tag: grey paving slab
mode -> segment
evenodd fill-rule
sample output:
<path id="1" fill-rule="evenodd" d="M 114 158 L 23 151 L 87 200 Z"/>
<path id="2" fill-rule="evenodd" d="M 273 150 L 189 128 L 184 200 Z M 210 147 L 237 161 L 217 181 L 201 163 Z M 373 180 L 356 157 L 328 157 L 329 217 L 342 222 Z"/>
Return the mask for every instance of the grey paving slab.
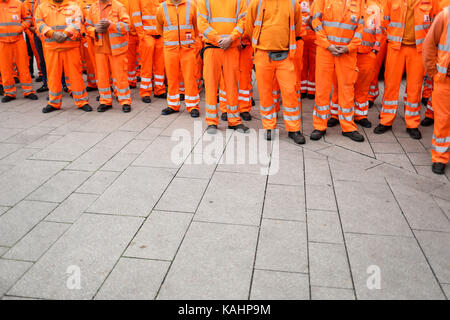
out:
<path id="1" fill-rule="evenodd" d="M 31 262 L 19 261 L 0 259 L 0 297 L 2 297 L 7 291 L 30 267 L 32 264 Z"/>
<path id="2" fill-rule="evenodd" d="M 436 175 L 436 174 L 432 172 L 432 166 L 430 165 L 423 166 L 421 165 L 417 165 L 413 167 L 415 168 L 415 169 L 419 175 L 427 177 L 434 180 L 434 181 L 443 183 L 447 183 L 450 181 L 447 177 L 446 175 Z"/>
<path id="3" fill-rule="evenodd" d="M 41 149 L 31 148 L 22 148 L 18 150 L 17 150 L 1 160 L 0 159 L 0 164 L 3 165 L 13 165 L 13 166 L 17 165 L 21 163 L 25 160 L 27 159 L 40 150 Z"/>
<path id="4" fill-rule="evenodd" d="M 314 300 L 355 300 L 354 290 L 352 289 L 333 288 L 325 287 L 311 286 L 311 299 Z"/>
<path id="5" fill-rule="evenodd" d="M 133 131 L 140 132 L 143 130 L 155 120 L 158 116 L 159 115 L 153 114 L 148 114 L 144 116 L 140 113 L 134 117 L 123 124 L 120 128 L 120 130 L 127 131 Z"/>
<path id="6" fill-rule="evenodd" d="M 449 220 L 450 218 L 450 201 L 448 201 L 441 199 L 437 197 L 432 197 L 446 215 L 448 218 Z M 1 212 L 1 208 L 0 210 Z"/>
<path id="7" fill-rule="evenodd" d="M 447 299 L 450 299 L 450 284 L 442 284 L 443 289 L 446 295 Z"/>
<path id="8" fill-rule="evenodd" d="M 420 153 L 414 152 L 416 153 L 408 153 L 409 158 L 410 158 L 413 165 L 431 165 L 432 163 L 431 158 L 431 154 L 428 152 L 418 152 Z"/>
<path id="9" fill-rule="evenodd" d="M 291 272 L 300 272 L 304 273 L 308 272 L 307 244 L 306 233 L 306 224 L 302 222 L 292 221 L 275 220 L 263 219 L 262 221 L 256 258 L 255 268 L 261 269 L 282 271 Z"/>
<path id="10" fill-rule="evenodd" d="M 255 225 L 259 225 L 263 206 L 266 177 L 258 175 L 220 172 L 216 172 L 213 176 L 193 220 L 228 223 Z"/>
<path id="11" fill-rule="evenodd" d="M 414 231 L 415 234 L 426 257 L 434 271 L 439 281 L 443 283 L 450 283 L 450 233 L 435 232 L 427 231 Z"/>
<path id="12" fill-rule="evenodd" d="M 438 231 L 450 232 L 450 221 L 442 210 L 435 201 L 432 196 L 426 193 L 415 190 L 403 184 L 391 184 L 391 187 L 396 199 L 400 205 L 401 209 L 409 223 L 410 227 L 413 229 L 420 229 Z"/>
<path id="13" fill-rule="evenodd" d="M 353 181 L 367 182 L 369 181 L 373 183 L 385 183 L 385 179 L 384 176 L 376 175 L 371 173 L 366 170 L 354 167 L 351 162 L 345 162 L 345 163 L 335 159 L 329 158 L 328 161 L 330 165 L 330 169 L 334 180 Z"/>
<path id="14" fill-rule="evenodd" d="M 391 235 L 398 235 L 411 237 L 412 233 L 398 205 L 387 184 L 376 184 L 357 182 L 337 181 L 335 187 L 338 204 L 344 232 L 350 232 L 376 234 Z"/>
<path id="15" fill-rule="evenodd" d="M 27 199 L 32 200 L 46 201 L 57 202 L 61 202 L 65 199 L 85 181 L 89 178 L 92 173 L 83 171 L 62 170 L 50 179 L 44 184 L 31 194 Z"/>
<path id="16" fill-rule="evenodd" d="M 376 153 L 376 158 L 381 161 L 388 163 L 401 169 L 407 170 L 414 173 L 416 172 L 414 167 L 411 163 L 407 155 L 403 153 L 392 154 L 386 153 Z"/>
<path id="17" fill-rule="evenodd" d="M 42 149 L 54 143 L 58 140 L 64 137 L 61 135 L 48 134 L 39 138 L 25 147 Z"/>
<path id="18" fill-rule="evenodd" d="M 270 169 L 272 173 L 269 176 L 268 183 L 272 184 L 289 185 L 297 185 L 301 186 L 304 185 L 304 181 L 303 164 L 301 158 L 295 161 L 289 160 L 273 157 L 271 163 Z"/>
<path id="19" fill-rule="evenodd" d="M 101 171 L 97 171 L 76 190 L 76 192 L 83 193 L 95 194 L 99 195 L 103 193 L 113 182 L 120 174 L 119 172 Z"/>
<path id="20" fill-rule="evenodd" d="M 216 166 L 216 164 L 209 164 L 195 163 L 193 160 L 190 164 L 185 162 L 180 169 L 177 174 L 177 177 L 192 178 L 206 179 L 210 179 L 212 176 L 215 170 Z"/>
<path id="21" fill-rule="evenodd" d="M 192 219 L 192 214 L 177 212 L 171 212 L 153 211 L 148 218 L 132 241 L 123 256 L 159 260 L 173 260 L 178 249 Z"/>
<path id="22" fill-rule="evenodd" d="M 324 138 L 326 142 L 348 149 L 352 150 L 370 157 L 374 157 L 374 152 L 371 145 L 367 139 L 363 142 L 356 142 L 346 137 L 341 134 L 341 129 L 336 127 L 331 132 L 328 128 L 327 133 Z M 333 131 L 337 131 L 338 132 L 333 132 Z"/>
<path id="23" fill-rule="evenodd" d="M 52 246 L 14 286 L 7 294 L 12 295 L 51 299 L 92 299 L 119 258 L 125 248 L 143 221 L 143 218 L 103 215 L 85 214 Z M 80 289 L 76 288 L 78 275 L 80 282 Z"/>
<path id="24" fill-rule="evenodd" d="M 108 277 L 96 296 L 95 299 L 102 300 L 120 299 L 121 300 L 154 300 L 160 286 L 169 267 L 170 262 L 162 261 L 157 261 L 128 258 L 121 258 Z"/>
<path id="25" fill-rule="evenodd" d="M 52 160 L 67 161 L 72 161 L 88 150 L 105 137 L 104 133 L 71 132 L 47 147 L 43 149 L 32 157 L 32 159 Z"/>
<path id="26" fill-rule="evenodd" d="M 263 218 L 266 218 L 290 220 L 305 221 L 305 199 L 304 188 L 303 186 L 287 185 L 278 185 L 268 184 L 267 186 L 264 204 Z M 290 199 L 287 202 L 286 199 Z"/>
<path id="27" fill-rule="evenodd" d="M 122 152 L 120 152 L 116 154 L 103 165 L 100 170 L 121 172 L 127 169 L 130 165 L 138 156 L 137 154 L 128 153 Z"/>
<path id="28" fill-rule="evenodd" d="M 327 160 L 310 159 L 306 158 L 305 161 L 305 180 L 307 185 L 331 185 L 332 181 L 329 166 Z"/>
<path id="29" fill-rule="evenodd" d="M 0 218 L 0 245 L 5 246 L 12 246 L 32 229 L 36 225 L 43 219 L 56 207 L 55 203 L 28 201 L 23 201 L 5 213 Z"/>
<path id="30" fill-rule="evenodd" d="M 9 247 L 2 247 L 4 246 L 0 247 L 0 257 L 6 252 L 9 250 Z"/>
<path id="31" fill-rule="evenodd" d="M 365 169 L 373 167 L 380 163 L 380 161 L 362 154 L 337 146 L 333 146 L 328 148 L 324 149 L 318 151 L 318 153 L 343 162 L 348 163 L 352 163 L 355 167 L 359 167 Z"/>
<path id="32" fill-rule="evenodd" d="M 250 288 L 253 263 L 258 231 L 256 227 L 193 222 L 188 232 L 161 288 L 157 299 L 247 299 Z"/>
<path id="33" fill-rule="evenodd" d="M 340 224 L 339 216 L 337 212 L 326 211 L 312 210 L 308 210 L 307 216 L 308 218 L 308 241 L 319 242 L 334 243 L 343 244 L 343 239 L 342 230 Z"/>
<path id="34" fill-rule="evenodd" d="M 6 140 L 6 142 L 10 143 L 23 144 L 29 144 L 37 140 L 47 134 L 52 130 L 51 128 L 35 126 L 25 130 L 13 136 Z"/>
<path id="35" fill-rule="evenodd" d="M 202 179 L 181 178 L 175 177 L 172 181 L 155 207 L 156 210 L 176 211 L 196 213 L 195 212 L 202 198 L 209 181 Z"/>
<path id="36" fill-rule="evenodd" d="M 404 153 L 404 151 L 400 144 L 396 142 L 394 143 L 373 143 L 371 144 L 373 149 L 375 153 L 380 153 L 380 154 L 384 153 L 393 154 Z"/>
<path id="37" fill-rule="evenodd" d="M 113 214 L 143 216 L 147 216 L 171 180 L 174 174 L 172 170 L 168 169 L 141 167 L 128 167 L 98 199 L 87 211 L 91 212 Z"/>
<path id="38" fill-rule="evenodd" d="M 68 229 L 70 225 L 61 223 L 45 222 L 46 221 L 40 223 L 7 252 L 3 257 L 9 259 L 31 261 L 37 261 L 42 254 Z"/>
<path id="39" fill-rule="evenodd" d="M 337 211 L 336 202 L 334 193 L 332 185 L 306 185 L 306 200 L 307 208 L 310 209 L 320 210 Z"/>
<path id="40" fill-rule="evenodd" d="M 424 147 L 420 141 L 411 139 L 412 138 L 398 138 L 398 141 L 404 150 L 404 151 L 409 153 L 412 152 L 424 152 L 426 151 Z"/>
<path id="41" fill-rule="evenodd" d="M 350 268 L 348 264 L 345 248 L 343 244 L 334 244 L 309 242 L 309 251 L 310 277 L 311 285 L 320 286 L 352 289 L 353 285 L 351 279 Z M 324 261 L 332 261 L 332 263 L 324 263 Z"/>
<path id="42" fill-rule="evenodd" d="M 450 201 L 450 184 L 440 184 L 441 185 L 436 187 L 436 184 L 435 187 L 431 193 L 432 193 L 432 195 L 438 198 L 445 200 Z"/>
<path id="43" fill-rule="evenodd" d="M 1 143 L 0 144 L 0 159 L 3 159 L 12 154 L 24 146 L 20 144 Z"/>
<path id="44" fill-rule="evenodd" d="M 3 142 L 8 140 L 9 138 L 14 136 L 23 131 L 22 129 L 3 128 L 2 128 L 0 126 L 0 142 Z"/>
<path id="45" fill-rule="evenodd" d="M 153 141 L 154 139 L 160 135 L 163 129 L 161 128 L 151 127 L 147 127 L 136 136 L 136 139 L 140 139 Z"/>
<path id="46" fill-rule="evenodd" d="M 148 147 L 151 142 L 152 141 L 147 140 L 143 140 L 133 139 L 135 140 L 131 140 L 121 151 L 121 152 L 133 154 L 139 154 L 141 153 Z"/>
<path id="47" fill-rule="evenodd" d="M 0 206 L 0 216 L 5 212 L 10 209 L 10 207 Z"/>
<path id="48" fill-rule="evenodd" d="M 81 215 L 98 197 L 97 195 L 73 193 L 65 200 L 54 210 L 47 216 L 45 220 L 48 221 L 58 222 L 71 223 L 75 222 Z"/>
<path id="49" fill-rule="evenodd" d="M 356 292 L 358 299 L 443 299 L 444 296 L 427 262 L 414 238 L 355 234 L 345 234 L 346 241 Z"/>
<path id="50" fill-rule="evenodd" d="M 309 300 L 309 280 L 308 276 L 303 274 L 282 272 L 259 270 L 254 270 L 250 299 L 255 300 Z"/>

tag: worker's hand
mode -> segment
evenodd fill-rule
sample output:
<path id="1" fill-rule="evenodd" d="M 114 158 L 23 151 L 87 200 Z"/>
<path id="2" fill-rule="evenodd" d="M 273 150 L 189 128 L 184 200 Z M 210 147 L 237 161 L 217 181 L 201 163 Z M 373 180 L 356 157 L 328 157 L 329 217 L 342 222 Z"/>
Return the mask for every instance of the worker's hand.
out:
<path id="1" fill-rule="evenodd" d="M 342 54 L 348 53 L 349 52 L 348 47 L 344 45 L 339 45 L 341 46 L 336 46 L 336 47 L 341 53 Z"/>
<path id="2" fill-rule="evenodd" d="M 110 21 L 106 19 L 102 19 L 100 22 L 104 28 L 105 32 L 109 27 L 110 25 Z"/>
<path id="3" fill-rule="evenodd" d="M 104 33 L 105 29 L 101 23 L 99 23 L 95 25 L 95 31 L 98 33 Z"/>
<path id="4" fill-rule="evenodd" d="M 218 41 L 218 45 L 221 49 L 225 50 L 229 48 L 231 45 L 233 41 L 230 35 L 226 37 L 222 38 Z"/>
<path id="5" fill-rule="evenodd" d="M 337 49 L 337 46 L 333 45 L 331 45 L 326 49 L 334 56 L 339 56 L 343 53 Z"/>
<path id="6" fill-rule="evenodd" d="M 52 38 L 57 42 L 60 43 L 64 42 L 66 40 L 66 36 L 63 32 L 59 32 L 55 31 L 53 34 Z"/>
<path id="7" fill-rule="evenodd" d="M 29 27 L 29 30 L 33 33 L 35 33 L 35 27 Z"/>

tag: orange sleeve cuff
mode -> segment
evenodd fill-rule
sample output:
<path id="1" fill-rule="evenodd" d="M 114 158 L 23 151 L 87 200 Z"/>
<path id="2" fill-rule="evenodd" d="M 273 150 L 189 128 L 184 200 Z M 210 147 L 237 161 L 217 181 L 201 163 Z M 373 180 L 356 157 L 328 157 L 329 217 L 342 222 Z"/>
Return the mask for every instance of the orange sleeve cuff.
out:
<path id="1" fill-rule="evenodd" d="M 53 37 L 54 32 L 55 31 L 51 29 L 45 33 L 45 37 L 46 36 L 49 38 Z"/>

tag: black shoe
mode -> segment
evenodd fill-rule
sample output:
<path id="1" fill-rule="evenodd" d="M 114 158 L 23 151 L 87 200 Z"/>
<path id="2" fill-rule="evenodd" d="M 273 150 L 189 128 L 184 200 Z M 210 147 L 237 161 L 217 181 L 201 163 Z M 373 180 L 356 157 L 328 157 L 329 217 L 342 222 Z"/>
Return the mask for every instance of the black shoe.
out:
<path id="1" fill-rule="evenodd" d="M 165 93 L 158 95 L 154 95 L 155 98 L 164 99 L 168 98 L 167 97 L 167 93 Z"/>
<path id="2" fill-rule="evenodd" d="M 4 94 L 4 90 L 3 85 L 0 85 L 0 96 L 3 96 Z"/>
<path id="3" fill-rule="evenodd" d="M 67 93 L 69 90 L 69 88 L 65 85 L 62 87 L 63 91 Z"/>
<path id="4" fill-rule="evenodd" d="M 198 109 L 192 109 L 190 112 L 191 117 L 193 118 L 197 118 L 201 115 L 200 114 Z"/>
<path id="5" fill-rule="evenodd" d="M 247 121 L 251 121 L 252 119 L 252 117 L 249 112 L 242 112 L 240 115 L 242 119 L 242 120 Z"/>
<path id="6" fill-rule="evenodd" d="M 43 81 L 42 76 L 38 76 L 35 80 L 35 82 L 42 82 Z"/>
<path id="7" fill-rule="evenodd" d="M 305 99 L 307 97 L 307 93 L 301 93 L 301 99 Z"/>
<path id="8" fill-rule="evenodd" d="M 315 95 L 313 94 L 308 94 L 307 97 L 308 99 L 313 100 L 315 99 Z"/>
<path id="9" fill-rule="evenodd" d="M 252 105 L 252 106 L 256 106 L 254 105 L 256 104 L 254 99 L 253 98 L 251 99 Z"/>
<path id="10" fill-rule="evenodd" d="M 292 139 L 297 144 L 305 144 L 306 141 L 304 137 L 300 131 L 296 131 L 298 132 L 290 132 L 288 133 L 288 137 Z"/>
<path id="11" fill-rule="evenodd" d="M 143 102 L 146 103 L 151 103 L 151 99 L 150 96 L 144 96 L 142 99 Z"/>
<path id="12" fill-rule="evenodd" d="M 373 107 L 374 106 L 374 102 L 373 101 L 369 101 L 369 109 Z"/>
<path id="13" fill-rule="evenodd" d="M 355 123 L 361 125 L 361 126 L 366 128 L 370 128 L 372 127 L 372 123 L 366 118 L 362 118 L 361 120 L 355 120 Z"/>
<path id="14" fill-rule="evenodd" d="M 230 129 L 243 133 L 247 133 L 249 130 L 249 128 L 242 124 L 239 124 L 235 126 L 230 126 L 229 124 L 228 129 Z"/>
<path id="15" fill-rule="evenodd" d="M 24 97 L 24 98 L 32 100 L 38 100 L 38 96 L 36 94 L 32 93 L 28 95 Z"/>
<path id="16" fill-rule="evenodd" d="M 138 76 L 136 81 L 139 82 L 141 82 L 141 77 Z"/>
<path id="17" fill-rule="evenodd" d="M 112 105 L 110 105 L 100 104 L 97 109 L 97 112 L 104 112 L 112 108 Z"/>
<path id="18" fill-rule="evenodd" d="M 40 93 L 49 91 L 49 90 L 47 85 L 44 85 L 42 86 L 35 91 L 38 93 Z"/>
<path id="19" fill-rule="evenodd" d="M 164 109 L 163 109 L 161 113 L 163 115 L 168 115 L 179 112 L 178 110 L 175 110 L 169 107 L 168 107 Z"/>
<path id="20" fill-rule="evenodd" d="M 436 162 L 432 164 L 432 172 L 439 175 L 443 175 L 445 172 L 446 164 L 442 163 L 436 163 Z"/>
<path id="21" fill-rule="evenodd" d="M 422 104 L 425 106 L 427 106 L 429 98 L 428 100 L 428 98 L 424 98 L 424 96 L 421 100 Z"/>
<path id="22" fill-rule="evenodd" d="M 180 101 L 184 101 L 185 99 L 185 95 L 184 94 L 180 94 Z"/>
<path id="23" fill-rule="evenodd" d="M 312 140 L 319 140 L 326 134 L 326 130 L 322 131 L 314 129 L 310 136 L 311 141 Z"/>
<path id="24" fill-rule="evenodd" d="M 43 114 L 44 113 L 49 113 L 57 110 L 59 109 L 52 107 L 54 106 L 48 105 L 42 109 Z"/>
<path id="25" fill-rule="evenodd" d="M 227 121 L 228 117 L 227 118 L 227 113 L 225 112 L 226 113 L 222 113 L 221 116 L 221 120 L 223 121 Z"/>
<path id="26" fill-rule="evenodd" d="M 327 125 L 327 127 L 333 127 L 339 124 L 339 120 L 333 117 L 332 117 L 328 120 Z"/>
<path id="27" fill-rule="evenodd" d="M 30 72 L 30 76 L 33 80 L 35 78 L 34 74 L 31 74 Z"/>
<path id="28" fill-rule="evenodd" d="M 374 133 L 377 134 L 382 134 L 390 130 L 392 130 L 392 126 L 387 126 L 380 124 L 378 126 L 374 128 Z"/>
<path id="29" fill-rule="evenodd" d="M 434 119 L 426 117 L 421 121 L 421 125 L 425 127 L 426 127 L 430 126 L 434 124 Z"/>
<path id="30" fill-rule="evenodd" d="M 266 131 L 265 137 L 267 141 L 271 141 L 272 139 L 272 130 L 269 129 L 267 130 Z"/>
<path id="31" fill-rule="evenodd" d="M 89 87 L 89 85 L 86 89 L 87 92 L 97 91 L 97 88 L 93 87 Z"/>
<path id="32" fill-rule="evenodd" d="M 100 96 L 97 96 L 96 99 L 96 101 L 99 101 L 100 100 Z"/>
<path id="33" fill-rule="evenodd" d="M 15 77 L 14 78 L 16 84 L 20 83 L 20 82 L 19 78 Z"/>
<path id="34" fill-rule="evenodd" d="M 1 100 L 2 103 L 7 103 L 16 99 L 15 97 L 8 96 L 4 96 Z"/>
<path id="35" fill-rule="evenodd" d="M 83 105 L 80 109 L 80 110 L 86 111 L 84 112 L 91 112 L 93 110 L 91 106 L 88 104 Z"/>
<path id="36" fill-rule="evenodd" d="M 129 85 L 130 89 L 134 89 L 138 87 L 135 85 Z"/>
<path id="37" fill-rule="evenodd" d="M 207 133 L 210 134 L 215 134 L 217 133 L 217 129 L 218 129 L 217 125 L 209 125 L 206 130 Z"/>
<path id="38" fill-rule="evenodd" d="M 129 113 L 131 110 L 131 106 L 128 104 L 124 104 L 122 107 L 122 111 L 125 113 Z"/>
<path id="39" fill-rule="evenodd" d="M 406 130 L 409 134 L 412 139 L 416 139 L 418 140 L 422 138 L 422 135 L 418 128 L 407 128 Z"/>
<path id="40" fill-rule="evenodd" d="M 351 132 L 342 132 L 342 135 L 349 138 L 354 141 L 359 142 L 363 142 L 365 140 L 363 135 L 362 135 L 357 131 L 353 131 Z"/>

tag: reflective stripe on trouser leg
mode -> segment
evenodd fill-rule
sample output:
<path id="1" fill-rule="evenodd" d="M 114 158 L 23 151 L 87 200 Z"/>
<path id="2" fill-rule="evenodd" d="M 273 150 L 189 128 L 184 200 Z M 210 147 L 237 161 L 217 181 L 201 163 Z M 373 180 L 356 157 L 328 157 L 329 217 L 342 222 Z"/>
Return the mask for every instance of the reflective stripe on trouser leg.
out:
<path id="1" fill-rule="evenodd" d="M 193 109 L 199 109 L 200 98 L 196 80 L 196 74 L 197 70 L 196 61 L 196 49 L 191 47 L 191 48 L 180 48 L 181 69 L 183 76 L 185 80 L 185 105 L 188 112 L 189 112 Z"/>
<path id="2" fill-rule="evenodd" d="M 2 83 L 4 91 L 4 94 L 8 96 L 15 97 L 17 92 L 14 77 L 13 62 L 14 64 L 15 56 L 14 51 L 15 47 L 12 43 L 0 42 L 0 51 L 2 55 L 2 59 L 0 59 L 0 73 L 2 77 Z"/>
<path id="3" fill-rule="evenodd" d="M 223 51 L 223 55 L 219 58 L 222 63 L 222 67 L 224 78 L 225 86 L 227 90 L 226 99 L 227 97 L 227 110 L 228 124 L 231 126 L 235 126 L 242 123 L 239 110 L 238 103 L 238 98 L 239 70 L 239 52 L 238 48 L 233 47 Z M 221 51 L 220 49 L 217 50 Z"/>
<path id="4" fill-rule="evenodd" d="M 63 51 L 61 52 L 56 51 L 52 50 L 44 50 L 47 69 L 48 83 L 49 92 L 48 95 L 49 99 L 48 104 L 55 108 L 60 109 L 62 102 L 62 85 L 61 81 L 63 66 L 64 59 L 63 58 Z"/>
<path id="5" fill-rule="evenodd" d="M 421 103 L 420 103 L 423 80 L 424 78 L 422 53 L 418 53 L 415 47 L 406 47 L 402 49 L 406 49 L 406 71 L 407 79 L 406 90 L 407 98 L 405 102 L 405 120 L 407 128 L 417 128 L 420 124 L 420 115 Z"/>
<path id="6" fill-rule="evenodd" d="M 164 81 L 165 76 L 164 49 L 164 41 L 163 37 L 159 37 L 161 38 L 155 40 L 155 46 L 153 58 L 153 85 L 154 94 L 159 95 L 166 93 L 166 87 Z"/>
<path id="7" fill-rule="evenodd" d="M 368 100 L 369 98 L 368 93 L 370 85 L 375 73 L 376 60 L 376 56 L 372 53 L 368 53 L 362 54 L 358 53 L 357 58 L 357 64 L 359 71 L 357 80 L 355 84 L 355 101 L 354 108 L 355 114 L 354 116 L 355 120 L 360 120 L 367 117 L 368 113 Z"/>
<path id="8" fill-rule="evenodd" d="M 431 149 L 432 161 L 435 162 L 448 163 L 450 158 L 450 110 L 448 107 L 448 102 L 450 98 L 450 80 L 448 76 L 443 82 L 435 82 L 432 95 L 435 120 Z"/>
<path id="9" fill-rule="evenodd" d="M 140 42 L 141 66 L 141 71 L 140 96 L 143 97 L 152 95 L 153 87 L 152 83 L 153 67 L 154 43 L 155 39 L 153 37 L 149 37 L 145 40 L 153 41 L 153 45 L 148 45 L 146 41 Z"/>
<path id="10" fill-rule="evenodd" d="M 137 35 L 131 35 L 130 33 L 129 38 L 127 55 L 128 73 L 128 80 L 129 86 L 136 86 L 137 82 L 137 57 L 138 45 L 139 41 Z"/>
<path id="11" fill-rule="evenodd" d="M 180 108 L 179 78 L 181 70 L 180 69 L 180 57 L 177 50 L 164 50 L 164 60 L 167 65 L 167 71 L 168 69 L 167 76 L 168 88 L 167 101 L 168 107 L 174 110 L 179 110 Z"/>
<path id="12" fill-rule="evenodd" d="M 434 119 L 434 112 L 433 107 L 432 98 L 431 96 L 428 100 L 426 109 L 425 113 L 425 117 L 429 118 Z"/>
<path id="13" fill-rule="evenodd" d="M 222 65 L 222 59 L 223 51 L 219 49 L 209 49 L 205 51 L 204 58 L 204 67 L 203 74 L 205 86 L 205 120 L 208 125 L 218 125 L 218 117 L 217 96 L 217 92 L 220 80 Z"/>
<path id="14" fill-rule="evenodd" d="M 238 98 L 239 104 L 239 108 L 240 112 L 250 112 L 252 107 L 252 81 L 253 55 L 253 49 L 251 45 L 247 45 L 244 49 L 240 50 L 240 73 Z"/>
<path id="15" fill-rule="evenodd" d="M 226 92 L 225 83 L 223 79 L 223 74 L 221 74 L 220 82 L 219 87 L 219 106 L 221 113 L 227 113 L 227 107 Z"/>
<path id="16" fill-rule="evenodd" d="M 130 89 L 129 87 L 127 73 L 127 62 L 126 58 L 127 52 L 122 54 L 113 56 L 110 56 L 110 60 L 111 66 L 110 66 L 113 79 L 115 79 L 115 87 L 118 100 L 121 105 L 125 105 L 126 104 L 131 105 Z"/>
<path id="17" fill-rule="evenodd" d="M 80 108 L 88 103 L 88 95 L 85 89 L 85 84 L 81 73 L 79 72 L 82 68 L 80 58 L 80 50 L 77 46 L 77 48 L 70 49 L 65 51 L 62 51 L 60 57 L 62 57 L 64 68 L 65 75 L 70 79 L 70 86 L 74 102 L 77 107 Z"/>
<path id="18" fill-rule="evenodd" d="M 109 59 L 110 55 L 98 53 L 95 54 L 97 73 L 98 77 L 97 82 L 98 86 L 98 90 L 100 97 L 100 101 L 99 99 L 100 104 L 111 105 L 113 100 L 112 97 L 110 77 L 111 73 L 110 63 Z"/>
<path id="19" fill-rule="evenodd" d="M 280 111 L 281 99 L 281 93 L 279 84 L 275 76 L 272 81 L 273 82 L 272 91 L 272 95 L 273 103 L 275 107 L 275 111 L 278 112 Z"/>

